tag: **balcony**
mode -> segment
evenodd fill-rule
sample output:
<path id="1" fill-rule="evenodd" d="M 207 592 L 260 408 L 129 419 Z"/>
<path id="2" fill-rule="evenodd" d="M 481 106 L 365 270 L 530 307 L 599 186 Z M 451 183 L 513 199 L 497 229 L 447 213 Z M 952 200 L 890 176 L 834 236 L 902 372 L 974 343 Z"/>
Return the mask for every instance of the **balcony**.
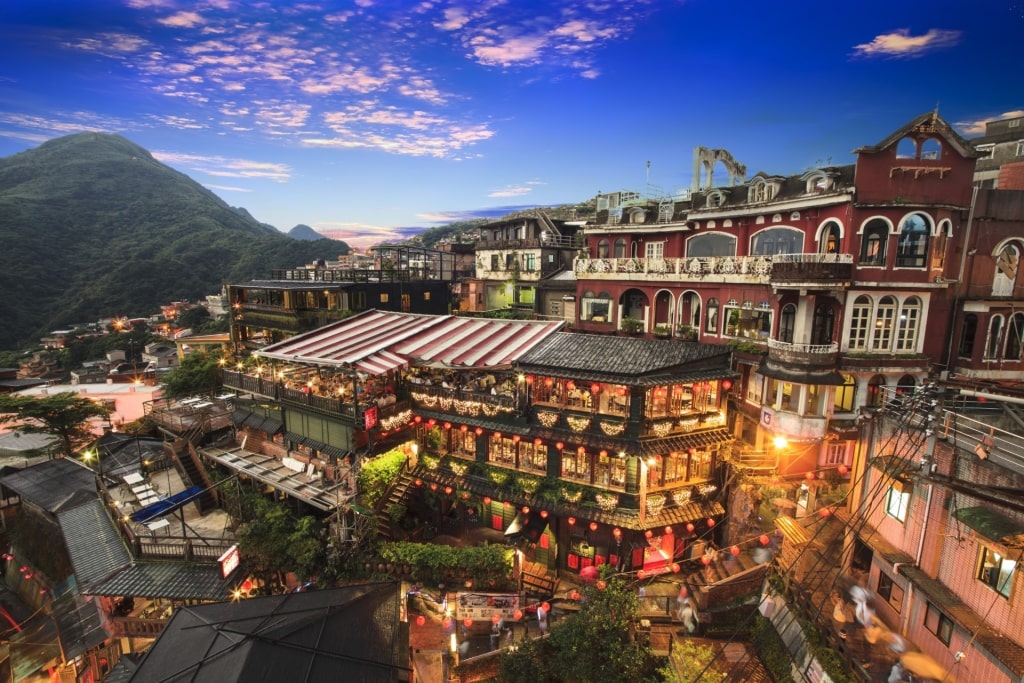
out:
<path id="1" fill-rule="evenodd" d="M 834 342 L 829 344 L 820 345 L 785 342 L 773 339 L 768 339 L 768 359 L 773 363 L 810 372 L 822 369 L 833 370 L 836 366 L 838 355 L 838 344 Z"/>
<path id="2" fill-rule="evenodd" d="M 851 254 L 785 254 L 772 257 L 770 283 L 777 287 L 822 288 L 847 287 L 852 280 L 853 268 L 853 258 Z"/>
<path id="3" fill-rule="evenodd" d="M 727 257 L 656 258 L 576 258 L 574 269 L 578 280 L 624 280 L 642 282 L 646 281 L 663 283 L 667 281 L 682 282 L 729 283 L 742 284 L 769 284 L 772 270 L 772 256 L 731 256 Z"/>

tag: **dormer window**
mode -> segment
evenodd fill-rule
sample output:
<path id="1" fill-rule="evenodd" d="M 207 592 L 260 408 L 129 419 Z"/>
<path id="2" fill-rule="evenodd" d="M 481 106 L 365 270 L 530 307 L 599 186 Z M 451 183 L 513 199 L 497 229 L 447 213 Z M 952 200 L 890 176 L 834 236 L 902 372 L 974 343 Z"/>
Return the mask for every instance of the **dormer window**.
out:
<path id="1" fill-rule="evenodd" d="M 813 171 L 802 177 L 805 181 L 805 192 L 808 194 L 814 194 L 827 192 L 832 190 L 834 185 L 834 177 L 823 171 Z"/>
<path id="2" fill-rule="evenodd" d="M 765 180 L 764 178 L 758 178 L 753 181 L 748 189 L 748 203 L 757 203 L 769 201 L 775 198 L 779 189 L 779 183 Z"/>
<path id="3" fill-rule="evenodd" d="M 706 200 L 706 208 L 714 208 L 721 207 L 724 203 L 726 198 L 724 193 L 717 190 L 715 190 L 708 193 Z"/>

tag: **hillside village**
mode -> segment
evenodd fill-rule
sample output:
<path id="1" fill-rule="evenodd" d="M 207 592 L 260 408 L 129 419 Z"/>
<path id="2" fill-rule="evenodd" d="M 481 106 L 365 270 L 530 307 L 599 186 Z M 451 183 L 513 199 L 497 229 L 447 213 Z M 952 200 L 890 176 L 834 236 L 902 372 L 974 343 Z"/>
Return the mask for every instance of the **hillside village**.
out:
<path id="1" fill-rule="evenodd" d="M 993 122 L 980 140 L 966 140 L 934 110 L 895 125 L 882 140 L 864 141 L 852 165 L 825 165 L 786 176 L 752 173 L 726 149 L 695 149 L 693 187 L 671 195 L 654 186 L 596 194 L 592 207 L 517 212 L 430 247 L 415 243 L 383 245 L 229 282 L 203 302 L 171 302 L 151 319 L 103 320 L 52 332 L 20 367 L 0 370 L 0 392 L 66 390 L 104 400 L 104 386 L 129 385 L 135 414 L 111 397 L 115 420 L 99 422 L 79 458 L 49 458 L 44 449 L 0 475 L 8 520 L 28 516 L 65 545 L 66 561 L 49 576 L 37 548 L 14 542 L 4 553 L 6 582 L 31 611 L 52 614 L 60 627 L 43 657 L 26 647 L 44 628 L 7 633 L 14 681 L 45 670 L 96 680 L 155 680 L 214 660 L 194 638 L 221 639 L 210 625 L 238 619 L 237 639 L 262 644 L 262 620 L 280 614 L 281 630 L 265 648 L 232 649 L 219 665 L 226 681 L 258 666 L 313 670 L 341 658 L 375 680 L 483 680 L 531 649 L 506 647 L 527 638 L 554 648 L 556 628 L 618 585 L 636 601 L 636 618 L 623 629 L 638 661 L 673 668 L 670 652 L 698 641 L 727 680 L 1008 681 L 1024 679 L 1024 585 L 1020 576 L 1024 513 L 1015 493 L 1024 485 L 1024 374 L 1024 287 L 1017 274 L 1024 243 L 1024 172 L 1015 120 Z M 268 559 L 241 540 L 244 492 L 314 520 L 323 546 L 315 562 L 268 572 Z M 146 330 L 159 337 L 68 368 L 54 361 L 70 343 Z M 164 392 L 166 378 L 194 352 L 218 360 L 217 387 L 201 392 Z M 208 333 L 177 324 L 199 306 L 222 328 Z M 152 428 L 153 457 L 124 428 L 139 419 Z M 312 629 L 336 636 L 320 640 L 298 627 L 305 611 L 323 608 Z M 424 560 L 424 545 L 444 554 L 445 561 Z"/>

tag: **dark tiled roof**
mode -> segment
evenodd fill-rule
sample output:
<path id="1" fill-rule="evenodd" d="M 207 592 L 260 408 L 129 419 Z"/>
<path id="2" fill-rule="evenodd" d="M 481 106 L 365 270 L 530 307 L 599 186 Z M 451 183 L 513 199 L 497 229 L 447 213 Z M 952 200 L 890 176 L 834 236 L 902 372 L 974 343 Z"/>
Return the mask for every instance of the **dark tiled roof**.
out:
<path id="1" fill-rule="evenodd" d="M 590 433 L 584 434 L 561 430 L 541 428 L 531 433 L 549 442 L 560 442 L 616 452 L 625 452 L 630 454 L 649 455 L 663 454 L 670 451 L 679 451 L 691 448 L 701 448 L 712 447 L 731 442 L 733 438 L 727 429 L 716 429 L 701 431 L 661 438 L 645 439 L 640 441 L 610 437 Z"/>
<path id="2" fill-rule="evenodd" d="M 41 463 L 4 476 L 0 480 L 0 484 L 12 491 L 24 500 L 54 515 L 77 492 L 89 493 L 94 500 L 98 492 L 96 477 L 91 470 L 71 459 L 59 458 Z"/>
<path id="3" fill-rule="evenodd" d="M 552 335 L 519 358 L 518 369 L 530 373 L 546 373 L 573 379 L 590 379 L 607 381 L 617 377 L 621 383 L 635 385 L 645 384 L 644 379 L 676 373 L 710 373 L 716 377 L 733 376 L 728 367 L 728 360 L 731 350 L 721 345 L 673 342 L 675 341 L 569 333 L 560 333 Z"/>
<path id="4" fill-rule="evenodd" d="M 975 643 L 986 650 L 1018 678 L 1024 676 L 1024 648 L 990 626 L 985 619 L 960 600 L 955 593 L 938 580 L 932 578 L 924 571 L 915 566 L 900 566 L 900 572 L 916 585 L 932 603 L 975 638 Z"/>
<path id="5" fill-rule="evenodd" d="M 109 577 L 131 564 L 131 557 L 103 504 L 99 499 L 95 497 L 90 503 L 62 511 L 58 515 L 58 519 L 75 573 L 78 584 L 84 588 Z"/>
<path id="6" fill-rule="evenodd" d="M 294 290 L 298 291 L 309 290 L 328 291 L 326 290 L 339 291 L 348 288 L 355 283 L 345 282 L 338 282 L 307 280 L 290 281 L 284 280 L 254 280 L 234 286 L 236 287 L 253 289 L 284 290 Z"/>
<path id="7" fill-rule="evenodd" d="M 876 145 L 863 146 L 854 150 L 855 153 L 865 152 L 870 153 L 875 153 L 890 147 L 909 134 L 915 128 L 920 125 L 929 124 L 935 127 L 936 131 L 962 155 L 967 158 L 975 158 L 981 155 L 970 142 L 955 132 L 953 127 L 934 111 L 930 111 L 920 115 L 895 131 Z"/>
<path id="8" fill-rule="evenodd" d="M 179 608 L 141 662 L 133 680 L 187 680 L 195 683 L 231 681 L 304 681 L 312 683 L 339 681 L 394 683 L 410 679 L 408 625 L 400 620 L 401 589 L 399 583 L 387 582 Z"/>
<path id="9" fill-rule="evenodd" d="M 177 600 L 224 600 L 230 597 L 234 582 L 222 578 L 219 564 L 201 564 L 182 562 L 154 561 L 141 561 L 104 582 L 82 590 L 85 595 L 120 596 L 127 595 L 142 598 Z"/>

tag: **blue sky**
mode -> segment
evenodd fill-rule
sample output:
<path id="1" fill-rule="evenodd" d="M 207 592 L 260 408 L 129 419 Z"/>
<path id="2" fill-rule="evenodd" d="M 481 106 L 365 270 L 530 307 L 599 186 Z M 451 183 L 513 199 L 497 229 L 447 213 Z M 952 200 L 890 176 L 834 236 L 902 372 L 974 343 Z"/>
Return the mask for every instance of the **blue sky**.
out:
<path id="1" fill-rule="evenodd" d="M 286 232 L 300 222 L 359 247 L 401 238 L 412 229 L 469 218 L 497 216 L 515 208 L 579 202 L 618 188 L 644 191 L 647 182 L 669 191 L 690 187 L 694 146 L 724 147 L 752 173 L 792 174 L 821 163 L 850 163 L 854 147 L 876 143 L 913 117 L 935 107 L 967 137 L 981 134 L 984 121 L 1024 113 L 1024 79 L 1018 47 L 1024 34 L 1024 4 L 993 1 L 796 3 L 705 0 L 455 1 L 264 2 L 148 0 L 7 0 L 0 5 L 0 157 L 73 132 L 93 130 L 122 134 L 235 205 Z"/>

